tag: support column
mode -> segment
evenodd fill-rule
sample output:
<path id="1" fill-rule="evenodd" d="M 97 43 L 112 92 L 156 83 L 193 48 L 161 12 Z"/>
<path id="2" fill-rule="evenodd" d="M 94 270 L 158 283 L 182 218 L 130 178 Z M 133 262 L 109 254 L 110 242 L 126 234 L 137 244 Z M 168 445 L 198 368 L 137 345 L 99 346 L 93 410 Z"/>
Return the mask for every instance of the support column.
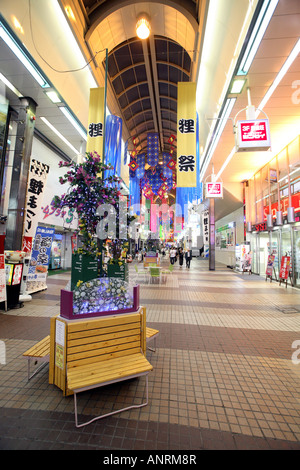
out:
<path id="1" fill-rule="evenodd" d="M 215 203 L 214 198 L 211 197 L 209 200 L 210 201 L 209 208 L 209 270 L 215 270 Z"/>
<path id="2" fill-rule="evenodd" d="M 18 120 L 16 140 L 13 161 L 13 167 L 9 200 L 8 211 L 5 246 L 5 250 L 21 250 L 26 199 L 27 182 L 30 164 L 36 110 L 37 104 L 31 97 L 20 97 L 20 106 Z"/>

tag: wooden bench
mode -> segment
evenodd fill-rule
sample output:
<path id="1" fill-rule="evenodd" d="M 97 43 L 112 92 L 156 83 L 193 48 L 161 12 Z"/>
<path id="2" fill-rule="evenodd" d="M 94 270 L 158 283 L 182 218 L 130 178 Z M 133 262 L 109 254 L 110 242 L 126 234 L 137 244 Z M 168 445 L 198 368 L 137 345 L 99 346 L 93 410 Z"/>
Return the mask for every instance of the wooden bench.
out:
<path id="1" fill-rule="evenodd" d="M 146 343 L 146 331 L 145 316 L 140 312 L 131 314 L 104 317 L 82 321 L 66 321 L 59 318 L 56 321 L 65 323 L 65 341 L 63 354 L 65 363 L 60 365 L 65 372 L 66 384 L 65 395 L 73 393 L 74 397 L 75 424 L 77 428 L 87 425 L 96 420 L 134 408 L 139 408 L 148 405 L 148 374 L 153 368 L 145 357 Z M 85 391 L 142 376 L 146 376 L 146 399 L 140 404 L 133 404 L 125 408 L 116 410 L 106 414 L 98 416 L 82 424 L 78 424 L 77 394 Z M 60 383 L 64 384 L 63 379 L 59 379 Z"/>
<path id="2" fill-rule="evenodd" d="M 50 349 L 50 335 L 49 335 L 23 353 L 23 357 L 27 357 L 28 363 L 28 381 L 35 375 L 44 367 L 49 363 Z M 30 369 L 31 361 L 37 362 L 43 362 L 31 375 Z"/>
<path id="3" fill-rule="evenodd" d="M 159 334 L 159 330 L 154 329 L 149 327 L 146 327 L 146 341 L 147 343 L 153 340 L 154 340 L 154 348 L 147 346 L 150 351 L 156 352 L 156 340 Z"/>

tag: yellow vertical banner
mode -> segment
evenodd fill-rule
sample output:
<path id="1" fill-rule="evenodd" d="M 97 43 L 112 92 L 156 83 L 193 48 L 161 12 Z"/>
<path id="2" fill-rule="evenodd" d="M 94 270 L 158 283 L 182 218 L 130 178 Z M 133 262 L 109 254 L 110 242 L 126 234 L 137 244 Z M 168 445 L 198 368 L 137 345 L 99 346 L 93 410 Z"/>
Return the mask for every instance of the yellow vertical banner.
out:
<path id="1" fill-rule="evenodd" d="M 197 180 L 196 176 L 198 170 L 196 164 L 196 83 L 192 82 L 178 82 L 177 113 L 177 187 L 195 187 Z"/>
<path id="2" fill-rule="evenodd" d="M 87 137 L 86 152 L 97 152 L 103 158 L 103 147 L 104 125 L 104 88 L 91 88 L 90 91 L 89 107 L 88 128 Z"/>

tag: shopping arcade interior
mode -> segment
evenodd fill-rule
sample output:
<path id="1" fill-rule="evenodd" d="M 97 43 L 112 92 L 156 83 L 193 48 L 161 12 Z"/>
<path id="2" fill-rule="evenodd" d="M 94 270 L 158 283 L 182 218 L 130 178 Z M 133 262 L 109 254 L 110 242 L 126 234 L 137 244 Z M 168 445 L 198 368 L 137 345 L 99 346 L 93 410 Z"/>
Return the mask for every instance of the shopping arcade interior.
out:
<path id="1" fill-rule="evenodd" d="M 42 11 L 35 8 L 35 2 L 31 0 L 28 4 L 16 1 L 3 5 L 2 11 L 4 18 L 37 63 L 85 129 L 87 121 L 89 87 L 104 84 L 104 52 L 97 54 L 98 50 L 109 47 L 109 79 L 107 100 L 109 111 L 123 116 L 124 140 L 136 136 L 136 130 L 151 130 L 151 125 L 159 132 L 162 146 L 167 146 L 167 139 L 173 130 L 174 108 L 174 83 L 181 79 L 196 80 L 198 85 L 197 108 L 200 122 L 201 176 L 203 180 L 211 173 L 211 162 L 216 174 L 220 175 L 224 183 L 224 199 L 216 204 L 216 219 L 241 206 L 243 199 L 242 182 L 248 179 L 266 162 L 270 160 L 270 152 L 231 153 L 234 143 L 232 118 L 250 103 L 246 88 L 250 88 L 251 103 L 266 113 L 270 121 L 272 140 L 272 155 L 277 154 L 297 136 L 299 124 L 299 108 L 297 101 L 297 79 L 299 68 L 299 57 L 295 59 L 265 105 L 263 101 L 295 45 L 299 44 L 299 6 L 295 0 L 282 0 L 273 4 L 276 8 L 247 75 L 247 80 L 240 95 L 232 95 L 229 91 L 245 46 L 246 35 L 252 20 L 256 19 L 255 8 L 269 2 L 232 1 L 229 6 L 223 2 L 171 2 L 143 5 L 151 19 L 152 35 L 147 44 L 149 54 L 145 54 L 145 43 L 139 44 L 133 37 L 134 19 L 139 13 L 140 5 L 135 3 L 133 11 L 119 2 L 107 8 L 108 2 L 93 5 L 87 2 L 84 8 L 76 2 L 53 2 Z M 36 131 L 48 139 L 69 158 L 74 158 L 74 152 L 39 118 L 44 117 L 61 131 L 78 153 L 83 153 L 85 141 L 72 126 L 61 111 L 61 104 L 53 104 L 45 94 L 45 89 L 35 83 L 27 70 L 4 44 L 1 72 L 24 96 L 30 96 L 38 103 L 35 127 Z M 211 133 L 216 130 L 225 107 L 227 98 L 236 98 L 225 125 L 220 139 L 209 165 L 207 157 Z M 62 70 L 73 70 L 82 66 L 78 55 L 74 54 L 75 46 L 70 40 L 66 24 L 71 26 L 82 51 L 86 53 L 86 61 L 93 57 L 89 66 L 77 73 L 61 73 Z M 146 82 L 153 85 L 146 100 L 134 96 L 133 89 L 138 88 L 140 93 Z M 15 93 L 5 86 L 5 92 L 12 105 L 19 103 Z M 147 72 L 151 69 L 154 79 L 150 80 L 150 75 L 136 74 L 137 66 Z M 126 57 L 124 64 L 124 49 L 131 50 L 131 64 Z M 41 57 L 47 44 L 47 65 Z M 125 182 L 128 177 L 128 166 L 122 168 Z M 174 57 L 181 58 L 183 62 L 174 64 Z M 51 68 L 51 58 L 55 59 L 55 67 Z M 137 81 L 136 86 L 131 82 L 133 75 Z M 117 88 L 117 84 L 123 82 L 123 88 Z M 159 4 L 159 15 L 154 9 Z M 134 49 L 138 56 L 134 61 Z M 141 104 L 149 103 L 141 110 Z M 143 116 L 144 124 L 139 121 Z M 88 30 L 84 36 L 82 30 Z"/>

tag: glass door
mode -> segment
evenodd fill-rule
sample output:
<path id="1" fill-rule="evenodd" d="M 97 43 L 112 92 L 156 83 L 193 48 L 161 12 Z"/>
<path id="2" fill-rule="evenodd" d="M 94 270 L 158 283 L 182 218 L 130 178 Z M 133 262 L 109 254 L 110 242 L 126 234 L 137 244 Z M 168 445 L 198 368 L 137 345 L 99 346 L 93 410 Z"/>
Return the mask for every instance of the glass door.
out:
<path id="1" fill-rule="evenodd" d="M 257 274 L 259 274 L 258 262 L 259 258 L 259 251 L 258 238 L 258 234 L 256 233 L 251 233 L 250 242 L 250 249 L 252 256 L 252 263 L 251 270 L 252 268 L 252 273 Z"/>
<path id="2" fill-rule="evenodd" d="M 292 260 L 293 270 L 293 283 L 295 287 L 300 287 L 300 227 L 295 227 L 293 231 L 293 256 Z"/>
<path id="3" fill-rule="evenodd" d="M 279 279 L 280 262 L 281 256 L 281 251 L 280 249 L 281 245 L 280 240 L 281 236 L 280 230 L 276 229 L 271 232 L 271 254 L 275 254 L 274 267 L 276 275 L 276 278 Z"/>
<path id="4" fill-rule="evenodd" d="M 260 232 L 259 235 L 259 275 L 263 276 L 266 274 L 266 270 L 268 259 L 268 257 L 270 253 L 270 237 L 268 232 Z"/>

